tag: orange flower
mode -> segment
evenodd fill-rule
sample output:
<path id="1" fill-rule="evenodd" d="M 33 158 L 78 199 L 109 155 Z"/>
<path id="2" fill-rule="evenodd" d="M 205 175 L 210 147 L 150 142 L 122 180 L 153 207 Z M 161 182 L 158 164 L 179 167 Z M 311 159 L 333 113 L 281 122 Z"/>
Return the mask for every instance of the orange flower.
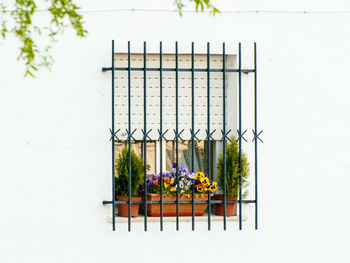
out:
<path id="1" fill-rule="evenodd" d="M 159 186 L 160 186 L 157 179 L 153 181 L 153 184 Z"/>
<path id="2" fill-rule="evenodd" d="M 175 187 L 171 187 L 170 190 L 172 192 L 176 191 L 175 190 Z"/>
<path id="3" fill-rule="evenodd" d="M 164 180 L 164 182 L 169 183 L 169 179 L 170 178 L 166 177 L 162 180 Z"/>

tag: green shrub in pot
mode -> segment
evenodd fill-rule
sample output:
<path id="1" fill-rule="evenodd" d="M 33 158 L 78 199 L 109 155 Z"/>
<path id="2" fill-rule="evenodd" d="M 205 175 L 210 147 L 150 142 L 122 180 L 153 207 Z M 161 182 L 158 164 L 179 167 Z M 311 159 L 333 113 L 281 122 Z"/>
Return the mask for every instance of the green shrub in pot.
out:
<path id="1" fill-rule="evenodd" d="M 240 186 L 240 182 L 239 175 L 240 177 L 239 168 L 239 149 L 238 144 L 235 137 L 231 136 L 231 141 L 226 147 L 226 196 L 231 197 L 237 198 L 239 194 Z M 248 194 L 246 188 L 249 184 L 247 179 L 249 175 L 249 169 L 250 171 L 248 160 L 246 154 L 242 152 L 241 159 L 242 168 L 241 166 L 242 183 L 242 199 L 246 198 Z M 223 153 L 219 156 L 217 168 L 218 170 L 218 183 L 221 190 L 223 190 L 224 182 L 224 162 Z"/>
<path id="2" fill-rule="evenodd" d="M 129 187 L 129 170 L 128 172 L 129 164 L 129 150 L 126 146 L 119 155 L 119 158 L 115 161 L 116 177 L 115 187 L 117 198 L 117 200 L 124 201 L 128 201 Z M 138 197 L 137 195 L 140 185 L 143 184 L 143 178 L 144 168 L 143 159 L 141 158 L 131 149 L 131 201 L 141 201 L 141 197 Z M 119 216 L 125 217 L 129 217 L 129 208 L 128 204 L 118 204 L 118 212 Z M 131 204 L 130 209 L 130 217 L 136 217 L 138 216 L 140 204 Z"/>
<path id="3" fill-rule="evenodd" d="M 115 161 L 116 177 L 116 181 L 115 186 L 117 196 L 128 196 L 129 184 L 129 173 L 128 169 L 129 165 L 129 150 L 126 146 L 119 155 L 119 158 Z M 137 196 L 138 191 L 140 186 L 143 182 L 144 172 L 144 168 L 143 159 L 137 155 L 133 149 L 131 149 L 131 196 Z"/>
<path id="4" fill-rule="evenodd" d="M 226 200 L 236 200 L 239 194 L 240 188 L 239 156 L 239 151 L 238 144 L 235 137 L 231 136 L 231 141 L 226 147 L 226 188 Z M 242 184 L 242 199 L 246 198 L 248 193 L 245 189 L 248 185 L 247 178 L 249 174 L 249 164 L 247 160 L 247 156 L 242 152 L 241 160 L 242 168 L 241 166 Z M 219 177 L 218 175 L 218 180 L 219 188 L 224 191 L 224 163 L 223 152 L 218 160 L 218 164 L 217 166 Z M 215 200 L 222 200 L 222 202 L 215 204 L 215 214 L 221 216 L 225 214 L 224 202 L 224 198 L 223 194 L 216 194 L 214 197 Z M 226 216 L 234 216 L 236 208 L 236 203 L 226 203 Z"/>

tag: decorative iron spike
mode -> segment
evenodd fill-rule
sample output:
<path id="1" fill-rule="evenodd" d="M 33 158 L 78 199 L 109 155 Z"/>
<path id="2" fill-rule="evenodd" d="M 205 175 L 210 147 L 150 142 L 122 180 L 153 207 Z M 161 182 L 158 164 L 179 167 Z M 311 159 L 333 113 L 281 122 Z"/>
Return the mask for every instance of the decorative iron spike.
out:
<path id="1" fill-rule="evenodd" d="M 164 133 L 161 134 L 160 130 L 158 129 L 157 128 L 159 135 L 158 141 L 159 140 L 164 139 L 167 143 L 168 141 L 165 137 L 164 135 L 168 132 L 168 128 Z"/>
<path id="2" fill-rule="evenodd" d="M 147 138 L 151 141 L 153 140 L 147 135 L 153 130 L 151 129 L 147 132 L 145 132 L 142 128 L 141 130 L 143 134 L 143 140 L 147 140 Z"/>
<path id="3" fill-rule="evenodd" d="M 246 130 L 241 134 L 240 130 L 237 129 L 238 137 L 236 141 L 240 141 L 238 140 L 241 138 L 246 142 L 248 141 L 242 136 L 248 131 Z"/>
<path id="4" fill-rule="evenodd" d="M 128 136 L 127 135 L 127 140 L 130 140 L 128 139 L 132 140 L 136 141 L 136 140 L 133 136 L 133 135 L 137 129 L 135 129 L 130 133 L 126 128 L 126 132 Z"/>
<path id="5" fill-rule="evenodd" d="M 174 140 L 176 140 L 178 138 L 183 142 L 186 140 L 182 139 L 180 135 L 181 135 L 184 130 L 183 128 L 179 133 L 176 133 L 176 129 L 174 129 L 174 133 L 175 135 Z"/>
<path id="6" fill-rule="evenodd" d="M 210 133 L 209 134 L 209 130 L 205 129 L 207 136 L 205 140 L 211 140 L 209 139 L 213 140 L 215 139 L 211 136 L 216 132 L 216 129 L 215 129 Z"/>
<path id="7" fill-rule="evenodd" d="M 196 136 L 200 130 L 199 128 L 194 134 L 191 128 L 190 130 L 191 135 L 191 139 L 189 140 L 195 139 L 199 141 L 201 140 Z"/>
<path id="8" fill-rule="evenodd" d="M 113 138 L 116 138 L 115 142 L 116 141 L 120 142 L 121 140 L 117 137 L 117 133 L 121 130 L 119 129 L 113 133 L 112 129 L 110 127 L 109 130 L 111 134 L 110 140 L 108 141 L 112 141 Z"/>
<path id="9" fill-rule="evenodd" d="M 252 140 L 252 142 L 257 139 L 261 142 L 263 143 L 263 141 L 260 137 L 259 138 L 260 134 L 264 131 L 262 130 L 257 134 L 253 128 L 252 131 L 254 136 Z"/>
<path id="10" fill-rule="evenodd" d="M 224 141 L 226 139 L 231 142 L 231 140 L 228 136 L 228 135 L 231 131 L 231 129 L 225 133 L 221 128 L 222 135 L 222 139 L 220 140 Z"/>

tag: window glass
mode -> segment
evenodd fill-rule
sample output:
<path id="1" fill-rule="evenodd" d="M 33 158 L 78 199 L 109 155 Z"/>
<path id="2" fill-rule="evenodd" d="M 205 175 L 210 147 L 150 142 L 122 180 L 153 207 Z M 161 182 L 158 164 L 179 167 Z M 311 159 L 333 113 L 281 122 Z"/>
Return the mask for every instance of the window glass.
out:
<path id="1" fill-rule="evenodd" d="M 205 141 L 194 141 L 194 170 L 195 172 L 199 171 L 208 172 L 207 167 L 207 145 Z M 178 144 L 179 149 L 178 150 L 178 162 L 180 166 L 182 165 L 187 166 L 190 170 L 192 166 L 192 141 L 179 141 Z M 172 168 L 172 164 L 176 162 L 176 141 L 168 141 L 166 144 L 166 169 L 169 170 Z M 213 157 L 213 142 L 211 142 L 211 154 L 210 158 L 212 163 Z M 212 174 L 212 166 L 211 168 L 210 174 Z"/>
<path id="2" fill-rule="evenodd" d="M 156 173 L 156 143 L 154 142 L 147 142 L 147 173 Z M 135 141 L 137 142 L 131 142 L 131 147 L 135 152 L 138 155 L 143 159 L 144 146 L 143 142 Z M 119 155 L 121 154 L 122 150 L 124 147 L 128 147 L 128 145 L 127 141 L 123 142 L 115 142 L 115 156 L 116 160 L 119 159 Z"/>

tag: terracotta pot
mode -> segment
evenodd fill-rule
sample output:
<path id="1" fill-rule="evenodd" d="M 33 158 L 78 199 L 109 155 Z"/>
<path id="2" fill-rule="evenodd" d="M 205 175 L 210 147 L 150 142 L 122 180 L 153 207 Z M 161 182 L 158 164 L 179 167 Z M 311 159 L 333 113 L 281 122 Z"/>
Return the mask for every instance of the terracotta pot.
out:
<path id="1" fill-rule="evenodd" d="M 236 207 L 236 203 L 226 203 L 226 215 L 227 217 L 234 216 L 235 214 Z M 215 204 L 215 215 L 223 216 L 224 214 L 224 204 Z M 224 200 L 224 196 L 221 194 L 219 195 L 214 195 L 214 200 Z M 237 198 L 235 197 L 230 197 L 226 196 L 226 200 L 235 200 L 236 202 Z"/>
<path id="2" fill-rule="evenodd" d="M 163 204 L 163 217 L 171 217 L 176 216 L 176 204 Z M 151 217 L 160 217 L 160 204 L 147 204 L 147 215 Z M 179 216 L 192 216 L 192 204 L 190 203 L 188 204 L 179 204 Z M 203 216 L 208 205 L 204 203 L 195 203 L 195 216 Z M 148 193 L 147 196 L 147 200 L 152 201 L 160 201 L 160 195 L 156 194 Z M 163 195 L 163 201 L 176 201 L 176 195 Z M 184 196 L 179 196 L 179 201 L 192 201 L 192 195 L 186 195 Z M 207 194 L 203 194 L 195 198 L 195 200 L 207 200 L 208 198 Z"/>
<path id="3" fill-rule="evenodd" d="M 128 204 L 118 204 L 118 215 L 122 217 L 128 217 Z M 136 217 L 138 216 L 140 204 L 131 204 L 130 216 L 132 217 Z M 128 197 L 121 196 L 117 196 L 117 200 L 122 201 L 128 201 Z M 131 197 L 131 201 L 141 201 L 142 199 L 142 197 Z"/>

